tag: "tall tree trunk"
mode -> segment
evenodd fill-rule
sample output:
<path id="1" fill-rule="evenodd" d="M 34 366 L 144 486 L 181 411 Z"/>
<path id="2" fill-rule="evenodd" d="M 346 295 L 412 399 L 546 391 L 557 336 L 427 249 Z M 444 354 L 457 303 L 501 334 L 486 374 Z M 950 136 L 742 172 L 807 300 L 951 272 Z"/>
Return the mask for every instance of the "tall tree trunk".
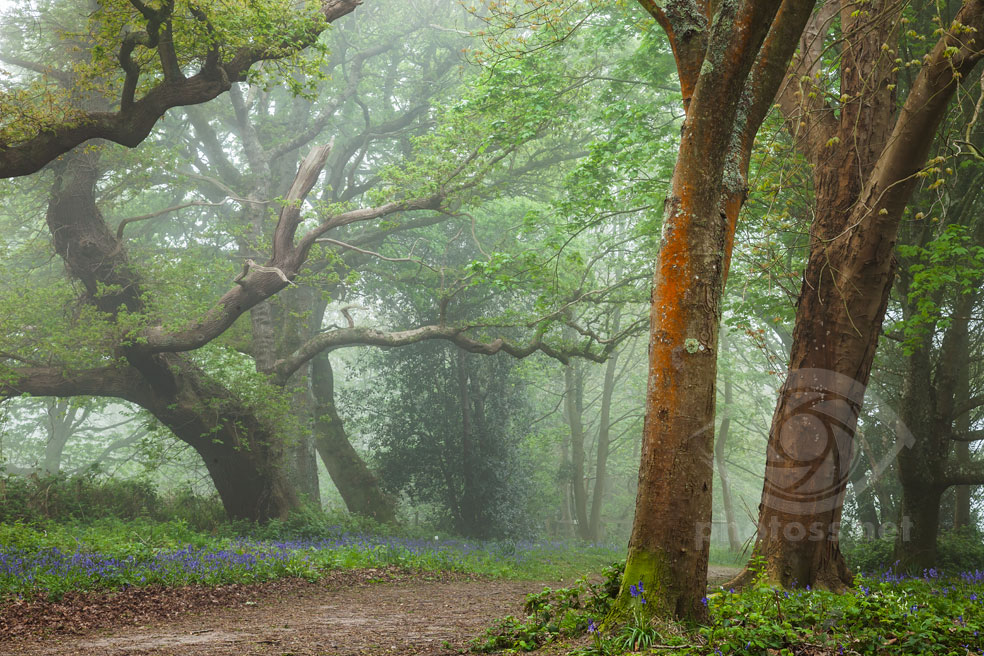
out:
<path id="1" fill-rule="evenodd" d="M 393 523 L 396 519 L 396 500 L 382 490 L 378 479 L 355 450 L 345 432 L 343 422 L 337 411 L 334 398 L 333 373 L 328 352 L 324 352 L 312 359 L 312 388 L 315 400 L 315 412 L 314 431 L 316 448 L 349 512 L 372 518 L 383 523 Z"/>
<path id="2" fill-rule="evenodd" d="M 728 535 L 729 547 L 732 552 L 737 553 L 741 551 L 742 545 L 738 531 L 738 524 L 734 509 L 725 451 L 727 442 L 729 437 L 731 420 L 730 413 L 733 400 L 733 386 L 729 377 L 724 380 L 724 399 L 727 408 L 721 422 L 714 449 L 715 462 L 721 484 L 722 498 Z"/>
<path id="3" fill-rule="evenodd" d="M 898 453 L 899 478 L 902 488 L 902 529 L 896 537 L 895 557 L 904 571 L 919 572 L 936 564 L 941 496 L 952 483 L 946 477 L 951 452 L 957 391 L 967 381 L 969 353 L 968 326 L 975 299 L 974 293 L 958 297 L 950 322 L 941 339 L 935 373 L 933 368 L 934 336 L 932 331 L 923 338 L 920 345 L 906 359 L 906 375 L 903 389 L 902 418 L 915 437 L 914 444 Z"/>
<path id="4" fill-rule="evenodd" d="M 745 180 L 752 141 L 768 109 L 813 4 L 775 1 L 730 3 L 690 2 L 668 3 L 642 2 L 668 34 L 676 61 L 686 114 L 676 163 L 664 209 L 663 230 L 652 290 L 648 386 L 636 510 L 622 585 L 610 618 L 614 622 L 638 607 L 629 587 L 643 581 L 647 599 L 644 612 L 702 621 L 708 616 L 704 601 L 709 543 L 703 538 L 710 527 L 716 366 L 721 295 L 729 264 L 737 216 L 746 194 Z"/>
<path id="5" fill-rule="evenodd" d="M 863 451 L 859 451 L 856 462 L 852 465 L 849 477 L 858 511 L 858 518 L 861 524 L 862 540 L 871 540 L 879 537 L 881 524 L 874 501 L 874 492 L 868 484 L 867 474 L 869 470 L 868 459 Z"/>
<path id="6" fill-rule="evenodd" d="M 601 512 L 606 492 L 607 480 L 607 465 L 610 449 L 611 409 L 615 386 L 615 377 L 619 352 L 615 351 L 606 363 L 600 404 L 598 439 L 597 444 L 595 470 L 595 482 L 593 488 L 588 533 L 587 538 L 594 541 L 599 541 L 604 537 L 602 533 Z M 613 321 L 613 333 L 618 331 L 620 313 L 617 309 Z"/>
<path id="7" fill-rule="evenodd" d="M 562 534 L 569 537 L 574 535 L 573 524 L 573 516 L 571 511 L 572 499 L 571 471 L 570 442 L 570 435 L 566 434 L 561 438 L 560 453 L 561 460 L 557 478 L 561 503 L 560 508 L 560 520 L 562 527 Z"/>
<path id="8" fill-rule="evenodd" d="M 314 399 L 310 383 L 312 367 L 309 362 L 291 377 L 287 387 L 292 399 L 291 406 L 293 413 L 299 418 L 300 428 L 297 433 L 286 438 L 287 464 L 289 475 L 297 491 L 306 503 L 320 508 L 320 488 L 317 465 L 317 454 L 314 433 Z"/>
<path id="9" fill-rule="evenodd" d="M 460 433 L 462 492 L 460 505 L 462 525 L 457 527 L 460 532 L 469 536 L 475 535 L 481 528 L 479 518 L 480 501 L 478 497 L 477 472 L 478 467 L 472 421 L 472 401 L 470 391 L 470 380 L 467 353 L 459 348 L 455 352 L 459 407 L 461 414 L 461 435 Z"/>
<path id="10" fill-rule="evenodd" d="M 583 385 L 582 372 L 573 364 L 569 364 L 564 367 L 565 385 L 564 412 L 570 431 L 571 457 L 571 485 L 573 493 L 574 517 L 576 524 L 576 536 L 582 539 L 591 539 L 587 511 L 587 492 L 585 484 L 585 437 L 582 419 L 583 409 Z"/>
<path id="11" fill-rule="evenodd" d="M 839 119 L 830 110 L 815 106 L 823 95 L 806 86 L 798 98 L 784 95 L 780 103 L 798 141 L 814 162 L 817 212 L 811 231 L 810 252 L 798 303 L 789 375 L 781 391 L 771 427 L 755 554 L 765 558 L 768 578 L 785 586 L 808 585 L 841 589 L 852 581 L 838 547 L 837 532 L 852 454 L 855 431 L 895 270 L 893 250 L 901 217 L 918 179 L 912 173 L 926 161 L 934 136 L 959 79 L 964 79 L 982 55 L 973 39 L 961 35 L 984 30 L 984 2 L 967 1 L 953 22 L 960 34 L 947 31 L 927 57 L 893 128 L 889 120 L 894 110 L 893 60 L 882 51 L 882 44 L 893 42 L 897 21 L 888 19 L 893 2 L 880 0 L 859 13 L 851 3 L 841 2 L 840 22 L 847 35 L 841 56 L 842 93 Z M 822 44 L 804 44 L 805 57 L 793 75 L 806 80 L 819 61 L 810 59 Z M 798 113 L 802 109 L 824 109 L 816 114 Z M 747 571 L 736 583 L 750 579 Z"/>
<path id="12" fill-rule="evenodd" d="M 970 359 L 969 332 L 965 328 L 960 336 L 961 343 L 959 349 L 962 355 L 963 364 L 957 374 L 958 378 L 955 382 L 954 405 L 958 407 L 965 405 L 970 400 L 970 367 L 966 364 Z M 968 485 L 958 485 L 955 490 L 956 494 L 954 510 L 953 525 L 954 529 L 964 529 L 971 526 L 971 500 L 973 487 Z M 957 442 L 954 446 L 954 460 L 959 463 L 968 463 L 971 458 L 970 444 L 966 442 Z M 959 434 L 965 434 L 969 432 L 971 427 L 969 410 L 957 417 L 954 423 L 954 429 Z"/>
<path id="13" fill-rule="evenodd" d="M 880 50 L 882 43 L 891 43 L 896 29 L 885 13 L 890 0 L 877 0 L 868 12 L 854 12 L 845 2 L 829 2 L 806 31 L 799 66 L 792 75 L 809 75 L 819 64 L 818 53 L 830 16 L 839 4 L 843 34 L 841 89 L 847 102 L 842 103 L 839 120 L 822 111 L 810 89 L 802 89 L 796 98 L 788 86 L 781 98 L 784 115 L 794 134 L 802 134 L 796 143 L 813 159 L 816 203 L 808 260 L 798 303 L 787 379 L 782 387 L 769 434 L 766 469 L 755 554 L 765 558 L 768 577 L 784 586 L 809 585 L 841 589 L 853 580 L 840 552 L 837 534 L 853 453 L 853 439 L 895 270 L 891 248 L 862 254 L 844 237 L 854 217 L 866 173 L 872 168 L 890 133 L 893 109 L 891 60 Z M 841 272 L 864 272 L 846 279 Z"/>

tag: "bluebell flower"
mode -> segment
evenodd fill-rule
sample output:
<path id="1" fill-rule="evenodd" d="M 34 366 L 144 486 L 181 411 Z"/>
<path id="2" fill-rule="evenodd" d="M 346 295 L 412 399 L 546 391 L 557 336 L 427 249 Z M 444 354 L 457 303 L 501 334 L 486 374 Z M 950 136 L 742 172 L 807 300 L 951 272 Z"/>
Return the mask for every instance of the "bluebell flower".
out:
<path id="1" fill-rule="evenodd" d="M 598 628 L 594 620 L 590 620 L 587 630 L 588 632 L 593 634 L 594 633 L 598 630 Z"/>

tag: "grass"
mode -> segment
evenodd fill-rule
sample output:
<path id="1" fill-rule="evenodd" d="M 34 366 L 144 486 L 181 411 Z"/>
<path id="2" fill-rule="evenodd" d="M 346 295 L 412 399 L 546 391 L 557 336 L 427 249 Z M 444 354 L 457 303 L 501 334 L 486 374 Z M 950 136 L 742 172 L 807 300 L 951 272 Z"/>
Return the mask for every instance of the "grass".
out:
<path id="1" fill-rule="evenodd" d="M 931 569 L 919 577 L 902 576 L 890 570 L 875 575 L 857 576 L 853 589 L 843 595 L 811 589 L 781 590 L 760 581 L 741 592 L 723 590 L 709 595 L 706 601 L 712 619 L 707 626 L 686 626 L 666 620 L 645 621 L 639 612 L 626 624 L 604 632 L 600 629 L 619 584 L 620 572 L 615 568 L 602 585 L 580 582 L 570 589 L 530 597 L 526 619 L 503 618 L 472 644 L 476 650 L 532 650 L 555 644 L 549 653 L 577 653 L 583 656 L 615 656 L 632 652 L 709 656 L 744 654 L 835 656 L 876 656 L 900 654 L 947 656 L 984 655 L 984 571 L 976 570 L 950 575 Z M 648 593 L 638 588 L 636 604 Z M 572 652 L 573 643 L 581 645 Z"/>
<path id="2" fill-rule="evenodd" d="M 341 527 L 306 528 L 278 540 L 268 527 L 246 534 L 211 535 L 191 529 L 183 521 L 115 520 L 88 523 L 0 524 L 0 598 L 59 598 L 67 592 L 115 589 L 127 586 L 248 583 L 292 576 L 316 580 L 328 569 L 397 566 L 428 571 L 459 571 L 501 578 L 528 579 L 564 579 L 596 570 L 620 556 L 622 548 L 561 541 L 510 541 L 484 542 L 444 538 L 396 537 L 351 532 Z"/>

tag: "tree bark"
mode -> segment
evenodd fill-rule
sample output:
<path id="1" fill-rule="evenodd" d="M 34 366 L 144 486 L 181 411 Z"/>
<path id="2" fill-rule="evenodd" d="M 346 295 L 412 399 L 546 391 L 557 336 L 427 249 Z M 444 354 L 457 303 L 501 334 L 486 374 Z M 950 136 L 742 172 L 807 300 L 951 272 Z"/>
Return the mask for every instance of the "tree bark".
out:
<path id="1" fill-rule="evenodd" d="M 752 141 L 770 105 L 813 3 L 772 1 L 732 3 L 686 2 L 664 3 L 642 1 L 667 33 L 676 59 L 686 115 L 676 164 L 664 210 L 663 231 L 653 285 L 650 332 L 649 377 L 636 509 L 622 586 L 609 620 L 616 622 L 638 606 L 628 588 L 642 581 L 648 597 L 644 612 L 701 621 L 706 619 L 705 592 L 710 527 L 716 363 L 721 294 L 730 262 L 735 222 L 746 193 L 745 178 Z"/>
<path id="2" fill-rule="evenodd" d="M 784 586 L 809 585 L 840 589 L 852 581 L 839 550 L 837 533 L 854 445 L 854 435 L 895 270 L 893 249 L 901 216 L 915 186 L 917 168 L 925 162 L 937 128 L 959 79 L 964 79 L 981 55 L 972 36 L 950 26 L 927 58 L 894 125 L 889 119 L 893 111 L 892 59 L 881 52 L 882 44 L 892 42 L 896 22 L 889 19 L 890 2 L 873 3 L 869 12 L 856 12 L 847 2 L 841 4 L 841 25 L 847 35 L 842 56 L 840 120 L 828 112 L 789 114 L 789 97 L 782 102 L 787 118 L 806 130 L 792 130 L 820 165 L 815 173 L 817 216 L 812 227 L 810 253 L 798 304 L 789 374 L 781 391 L 770 433 L 755 555 L 766 558 L 765 571 L 771 580 Z M 966 1 L 955 19 L 977 34 L 984 28 L 984 2 Z M 833 126 L 836 142 L 829 139 L 824 126 Z M 748 572 L 734 581 L 739 584 L 749 579 Z"/>
<path id="3" fill-rule="evenodd" d="M 573 514 L 576 525 L 575 532 L 577 537 L 586 540 L 590 539 L 590 530 L 587 509 L 587 494 L 585 476 L 585 437 L 582 418 L 583 410 L 583 373 L 573 364 L 569 364 L 564 367 L 565 387 L 564 412 L 570 431 L 571 458 L 570 481 L 573 497 Z"/>
<path id="4" fill-rule="evenodd" d="M 334 398 L 333 373 L 328 353 L 323 353 L 312 359 L 312 387 L 316 403 L 314 429 L 316 448 L 349 512 L 372 518 L 380 522 L 391 523 L 396 520 L 396 500 L 383 491 L 376 477 L 353 447 L 345 432 L 343 422 L 337 411 Z"/>

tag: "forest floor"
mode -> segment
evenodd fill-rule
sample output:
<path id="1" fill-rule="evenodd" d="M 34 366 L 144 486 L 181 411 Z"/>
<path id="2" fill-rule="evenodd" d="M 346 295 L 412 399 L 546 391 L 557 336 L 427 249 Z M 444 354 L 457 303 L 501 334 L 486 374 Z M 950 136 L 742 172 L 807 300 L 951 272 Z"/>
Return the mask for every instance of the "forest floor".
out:
<path id="1" fill-rule="evenodd" d="M 509 614 L 521 616 L 526 594 L 567 585 L 572 581 L 520 581 L 490 580 L 470 575 L 411 571 L 396 568 L 339 570 L 314 583 L 297 578 L 250 585 L 131 588 L 123 591 L 66 595 L 60 602 L 17 602 L 0 605 L 0 655 L 35 656 L 248 656 L 333 656 L 380 655 L 393 656 L 457 654 L 467 649 L 467 640 L 481 633 L 494 620 Z M 736 568 L 710 567 L 710 584 L 719 584 L 737 572 Z"/>

